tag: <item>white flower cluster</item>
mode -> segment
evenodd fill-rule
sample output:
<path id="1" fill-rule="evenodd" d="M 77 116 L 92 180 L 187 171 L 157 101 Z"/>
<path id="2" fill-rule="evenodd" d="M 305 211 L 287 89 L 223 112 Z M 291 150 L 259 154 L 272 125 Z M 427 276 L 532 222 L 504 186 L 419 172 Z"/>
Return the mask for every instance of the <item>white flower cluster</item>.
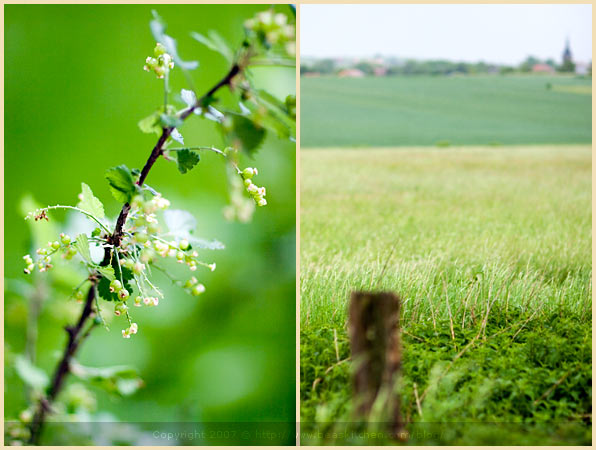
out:
<path id="1" fill-rule="evenodd" d="M 122 329 L 122 334 L 123 338 L 129 339 L 130 338 L 132 334 L 137 334 L 138 330 L 138 326 L 136 323 L 132 323 L 129 327 L 123 330 Z"/>
<path id="2" fill-rule="evenodd" d="M 268 10 L 256 14 L 254 18 L 246 20 L 244 24 L 245 28 L 257 34 L 269 46 L 276 44 L 285 44 L 286 52 L 291 55 L 295 55 L 296 50 L 295 43 L 295 26 L 287 23 L 287 15 L 280 13 L 274 14 L 272 11 Z"/>
<path id="3" fill-rule="evenodd" d="M 164 78 L 165 74 L 169 72 L 169 70 L 174 68 L 174 63 L 173 59 L 171 55 L 167 53 L 165 47 L 161 43 L 157 43 L 155 47 L 154 52 L 155 57 L 147 57 L 144 66 L 144 70 L 149 72 L 154 71 L 158 78 Z"/>

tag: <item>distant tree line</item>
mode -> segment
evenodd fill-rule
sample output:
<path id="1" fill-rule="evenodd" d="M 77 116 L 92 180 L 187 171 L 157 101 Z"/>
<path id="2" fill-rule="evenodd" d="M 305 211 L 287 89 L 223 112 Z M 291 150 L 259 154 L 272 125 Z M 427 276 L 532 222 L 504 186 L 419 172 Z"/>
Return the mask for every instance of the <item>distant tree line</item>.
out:
<path id="1" fill-rule="evenodd" d="M 571 61 L 566 61 L 559 65 L 552 59 L 541 60 L 530 55 L 520 64 L 516 66 L 492 64 L 483 62 L 470 63 L 464 62 L 456 62 L 445 60 L 427 60 L 423 61 L 411 59 L 403 61 L 389 60 L 383 64 L 366 61 L 361 61 L 351 64 L 342 63 L 330 58 L 320 59 L 301 64 L 300 69 L 302 75 L 312 73 L 327 75 L 336 74 L 347 69 L 357 69 L 366 75 L 375 75 L 375 69 L 384 68 L 383 75 L 387 76 L 402 75 L 433 75 L 437 76 L 446 75 L 471 74 L 490 74 L 528 73 L 533 71 L 536 65 L 550 66 L 553 71 L 574 73 L 576 65 Z M 588 73 L 591 77 L 591 65 Z"/>

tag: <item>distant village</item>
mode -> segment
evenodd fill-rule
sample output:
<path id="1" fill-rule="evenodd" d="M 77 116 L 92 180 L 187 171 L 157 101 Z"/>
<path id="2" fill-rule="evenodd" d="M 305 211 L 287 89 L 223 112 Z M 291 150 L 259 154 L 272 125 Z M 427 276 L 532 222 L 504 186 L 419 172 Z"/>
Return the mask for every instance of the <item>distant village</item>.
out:
<path id="1" fill-rule="evenodd" d="M 591 77 L 592 71 L 591 61 L 585 62 L 575 61 L 568 40 L 564 48 L 560 61 L 556 61 L 552 59 L 543 60 L 530 56 L 517 66 L 504 65 L 481 62 L 474 63 L 462 62 L 454 62 L 446 60 L 426 60 L 404 59 L 378 55 L 371 58 L 312 58 L 301 56 L 300 72 L 302 76 L 311 77 L 326 75 L 335 75 L 341 77 L 390 76 L 401 75 L 448 75 L 529 73 L 546 74 L 564 73 Z"/>

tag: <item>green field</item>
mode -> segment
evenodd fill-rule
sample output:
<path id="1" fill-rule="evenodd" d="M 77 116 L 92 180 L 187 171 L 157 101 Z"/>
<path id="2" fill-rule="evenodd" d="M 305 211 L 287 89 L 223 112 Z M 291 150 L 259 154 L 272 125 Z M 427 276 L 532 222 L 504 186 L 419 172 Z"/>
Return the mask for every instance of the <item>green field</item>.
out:
<path id="1" fill-rule="evenodd" d="M 350 291 L 362 289 L 392 290 L 402 297 L 403 378 L 401 384 L 402 413 L 412 428 L 429 426 L 438 433 L 410 438 L 409 444 L 589 444 L 591 440 L 592 271 L 591 150 L 590 145 L 543 145 L 539 146 L 423 148 L 303 149 L 301 153 L 301 339 L 301 415 L 303 444 L 358 443 L 391 444 L 387 439 L 338 438 L 309 434 L 312 430 L 340 432 L 351 417 L 350 354 L 346 328 L 347 301 Z M 481 114 L 464 128 L 457 128 L 475 107 L 486 113 L 482 99 L 471 95 L 497 96 L 486 79 L 478 78 L 467 89 L 456 79 L 418 80 L 346 80 L 302 79 L 303 143 L 350 145 L 366 143 L 409 142 L 402 119 L 413 111 L 412 124 L 419 131 L 428 120 L 429 143 L 436 139 L 470 142 L 497 139 L 501 141 L 589 141 L 590 96 L 545 91 L 545 79 L 494 79 L 497 83 L 510 83 L 512 91 L 501 95 L 506 99 L 534 99 L 524 109 L 507 109 L 507 101 L 497 98 L 501 120 Z M 430 86 L 426 94 L 439 104 L 436 117 L 420 97 L 425 82 Z M 324 92 L 327 113 L 313 114 L 313 99 Z M 461 110 L 448 114 L 458 93 L 467 92 Z M 437 98 L 440 83 L 452 83 L 458 88 Z M 315 121 L 340 111 L 331 128 Z M 495 138 L 487 134 L 488 122 L 499 125 Z M 415 403 L 414 382 L 422 402 L 419 411 Z M 562 119 L 572 123 L 556 128 L 546 118 L 555 123 Z M 353 128 L 357 117 L 365 117 L 374 114 L 360 122 L 360 130 Z"/>
<path id="2" fill-rule="evenodd" d="M 559 76 L 469 76 L 465 77 L 373 77 L 358 79 L 327 77 L 315 78 L 301 77 L 301 143 L 303 147 L 331 147 L 427 145 L 445 144 L 456 145 L 534 144 L 591 143 L 591 79 Z"/>

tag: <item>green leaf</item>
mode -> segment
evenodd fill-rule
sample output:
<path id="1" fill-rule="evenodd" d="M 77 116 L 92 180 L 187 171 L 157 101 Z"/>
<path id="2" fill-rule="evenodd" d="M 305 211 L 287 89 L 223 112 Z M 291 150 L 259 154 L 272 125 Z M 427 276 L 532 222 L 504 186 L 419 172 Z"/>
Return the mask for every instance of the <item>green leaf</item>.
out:
<path id="1" fill-rule="evenodd" d="M 283 139 L 287 139 L 291 137 L 293 129 L 285 124 L 276 113 L 272 111 L 268 111 L 266 114 L 260 115 L 254 118 L 255 122 L 261 126 L 269 131 L 273 132 L 278 138 Z"/>
<path id="2" fill-rule="evenodd" d="M 266 114 L 259 114 L 255 121 L 276 134 L 280 139 L 287 139 L 295 134 L 295 97 L 293 98 L 294 104 L 292 111 L 292 98 L 288 97 L 284 103 L 266 91 L 262 90 L 257 90 L 257 101 L 260 105 L 265 106 Z"/>
<path id="3" fill-rule="evenodd" d="M 209 38 L 199 33 L 195 32 L 191 32 L 191 36 L 200 43 L 204 44 L 206 46 L 210 49 L 218 53 L 224 57 L 228 62 L 232 62 L 234 58 L 234 54 L 230 47 L 224 39 L 214 30 L 209 30 Z"/>
<path id="4" fill-rule="evenodd" d="M 191 151 L 188 149 L 184 149 L 177 152 L 177 159 L 178 169 L 182 175 L 184 174 L 192 169 L 200 160 L 199 155 L 195 152 Z"/>
<path id="5" fill-rule="evenodd" d="M 124 165 L 111 168 L 107 171 L 105 176 L 109 183 L 112 194 L 116 200 L 122 203 L 129 203 L 136 189 L 132 175 L 129 169 Z"/>
<path id="6" fill-rule="evenodd" d="M 152 10 L 154 18 L 150 23 L 150 28 L 155 40 L 163 44 L 169 54 L 173 57 L 175 64 L 184 70 L 192 70 L 198 67 L 198 61 L 183 61 L 178 54 L 177 49 L 176 41 L 171 37 L 165 33 L 166 29 L 166 25 L 162 18 L 158 15 L 156 11 Z"/>
<path id="7" fill-rule="evenodd" d="M 138 126 L 143 133 L 147 133 L 149 134 L 153 133 L 157 134 L 161 134 L 162 130 L 160 119 L 160 115 L 158 112 L 154 112 L 154 113 L 138 122 Z"/>
<path id="8" fill-rule="evenodd" d="M 15 362 L 15 369 L 19 377 L 28 385 L 36 390 L 41 391 L 49 385 L 49 377 L 43 370 L 33 365 L 27 358 L 22 355 L 17 355 Z"/>
<path id="9" fill-rule="evenodd" d="M 54 241 L 59 232 L 55 221 L 41 221 L 27 220 L 23 223 L 27 225 L 32 238 L 31 250 L 45 245 L 49 241 Z M 27 194 L 20 199 L 19 211 L 23 217 L 28 213 L 44 206 L 33 198 L 30 194 Z"/>
<path id="10" fill-rule="evenodd" d="M 115 272 L 113 268 L 111 267 L 106 267 L 100 266 L 96 268 L 97 271 L 101 273 L 101 275 L 111 281 L 115 279 Z"/>
<path id="11" fill-rule="evenodd" d="M 193 247 L 198 248 L 213 250 L 221 250 L 225 249 L 224 244 L 217 240 L 210 240 L 210 241 L 192 236 L 187 239 L 191 243 Z"/>
<path id="12" fill-rule="evenodd" d="M 174 128 L 171 132 L 170 134 L 170 138 L 174 140 L 183 145 L 184 145 L 184 139 L 180 132 L 176 129 L 178 128 Z"/>
<path id="13" fill-rule="evenodd" d="M 171 236 L 177 240 L 185 239 L 189 241 L 194 247 L 214 250 L 225 249 L 224 245 L 220 242 L 216 240 L 210 241 L 193 236 L 197 224 L 195 218 L 190 212 L 183 210 L 166 210 L 164 213 L 164 219 L 169 231 L 168 235 Z"/>
<path id="14" fill-rule="evenodd" d="M 246 117 L 235 114 L 230 116 L 232 117 L 232 127 L 228 135 L 231 140 L 236 146 L 250 155 L 254 154 L 265 138 L 266 130 L 261 127 L 256 125 L 253 121 Z"/>
<path id="15" fill-rule="evenodd" d="M 84 260 L 84 261 L 88 263 L 92 263 L 89 246 L 89 243 L 87 235 L 85 233 L 77 235 L 75 245 L 79 253 Z"/>
<path id="16" fill-rule="evenodd" d="M 138 375 L 136 369 L 130 366 L 118 366 L 97 368 L 84 366 L 74 361 L 71 365 L 73 374 L 79 378 L 87 381 L 105 390 L 110 393 L 126 396 L 135 393 L 139 388 L 143 386 L 143 381 Z"/>
<path id="17" fill-rule="evenodd" d="M 193 232 L 196 227 L 196 220 L 190 212 L 183 210 L 169 209 L 163 212 L 166 225 L 171 235 L 175 236 L 185 237 Z"/>
<path id="18" fill-rule="evenodd" d="M 174 127 L 174 128 L 182 126 L 183 122 L 181 119 L 175 116 L 166 114 L 162 114 L 159 116 L 160 120 L 161 126 L 166 127 Z"/>
<path id="19" fill-rule="evenodd" d="M 82 187 L 81 199 L 77 206 L 81 209 L 89 213 L 98 219 L 102 219 L 105 215 L 103 205 L 100 200 L 96 198 L 88 185 L 84 183 L 81 183 Z"/>
<path id="20" fill-rule="evenodd" d="M 182 89 L 180 95 L 182 100 L 189 108 L 195 106 L 197 101 L 196 94 L 191 90 Z"/>
<path id="21" fill-rule="evenodd" d="M 123 280 L 123 287 L 127 289 L 132 296 L 133 288 L 130 282 L 134 277 L 133 271 L 122 266 L 122 274 L 120 274 L 120 270 L 115 256 L 114 256 L 111 263 L 111 267 L 104 267 L 101 269 L 106 270 L 105 274 L 99 269 L 103 276 L 98 284 L 98 293 L 100 297 L 107 301 L 120 301 L 116 293 L 110 291 L 110 281 L 114 279 Z"/>
<path id="22" fill-rule="evenodd" d="M 124 287 L 132 294 L 133 290 L 132 286 L 129 282 L 134 279 L 134 275 L 132 271 L 126 267 L 122 267 L 122 273 L 120 273 L 120 268 L 117 261 L 115 256 L 112 261 L 112 267 L 114 270 L 114 279 L 122 279 Z M 122 261 L 123 257 L 120 254 L 120 260 Z M 117 295 L 115 295 L 115 296 L 117 300 Z"/>
<path id="23" fill-rule="evenodd" d="M 111 301 L 118 300 L 116 296 L 109 290 L 111 280 L 106 277 L 102 277 L 97 286 L 98 291 L 98 295 L 106 301 Z"/>

